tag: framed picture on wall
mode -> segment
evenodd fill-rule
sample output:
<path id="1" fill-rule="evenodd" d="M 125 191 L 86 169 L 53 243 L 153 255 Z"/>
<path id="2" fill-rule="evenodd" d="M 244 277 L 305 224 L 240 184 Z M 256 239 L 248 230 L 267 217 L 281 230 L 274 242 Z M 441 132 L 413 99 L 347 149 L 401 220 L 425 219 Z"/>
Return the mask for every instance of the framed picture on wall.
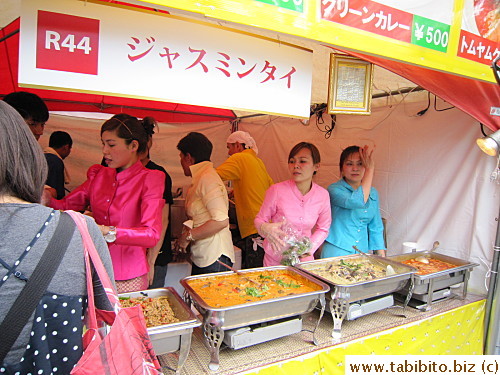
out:
<path id="1" fill-rule="evenodd" d="M 336 54 L 331 54 L 330 58 L 328 108 L 329 114 L 358 114 L 369 115 L 371 111 L 372 85 L 373 75 L 373 64 L 364 60 L 349 56 Z"/>

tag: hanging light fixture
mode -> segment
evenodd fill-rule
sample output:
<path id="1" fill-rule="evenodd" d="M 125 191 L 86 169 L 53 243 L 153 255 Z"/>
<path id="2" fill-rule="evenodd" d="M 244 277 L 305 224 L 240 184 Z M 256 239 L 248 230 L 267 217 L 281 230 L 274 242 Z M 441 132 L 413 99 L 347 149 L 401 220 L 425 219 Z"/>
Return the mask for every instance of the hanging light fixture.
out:
<path id="1" fill-rule="evenodd" d="M 477 145 L 481 148 L 482 151 L 491 156 L 496 156 L 499 154 L 500 150 L 500 130 L 497 130 L 496 132 L 482 138 L 478 138 L 476 141 Z"/>

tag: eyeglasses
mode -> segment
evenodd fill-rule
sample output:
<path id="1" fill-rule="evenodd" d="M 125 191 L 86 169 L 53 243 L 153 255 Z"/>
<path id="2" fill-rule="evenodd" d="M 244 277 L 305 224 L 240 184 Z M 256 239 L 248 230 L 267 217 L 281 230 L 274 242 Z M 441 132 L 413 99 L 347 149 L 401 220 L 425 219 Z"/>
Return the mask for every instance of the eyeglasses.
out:
<path id="1" fill-rule="evenodd" d="M 40 127 L 44 128 L 46 123 L 45 122 L 31 121 L 26 121 L 26 124 L 31 127 Z"/>

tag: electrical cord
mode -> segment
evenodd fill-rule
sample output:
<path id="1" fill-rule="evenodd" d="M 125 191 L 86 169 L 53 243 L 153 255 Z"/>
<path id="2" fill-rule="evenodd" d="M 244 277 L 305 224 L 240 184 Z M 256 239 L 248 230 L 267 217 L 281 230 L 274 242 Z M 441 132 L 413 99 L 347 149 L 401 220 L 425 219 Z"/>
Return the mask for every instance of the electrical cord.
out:
<path id="1" fill-rule="evenodd" d="M 426 108 L 419 111 L 416 115 L 418 116 L 422 116 L 429 110 L 431 101 L 430 96 L 431 98 L 431 94 L 432 93 L 428 92 L 428 103 Z M 437 107 L 437 97 L 438 96 L 434 95 L 434 110 L 439 112 L 440 111 L 444 111 L 455 108 L 455 106 L 451 106 L 447 108 L 439 109 Z"/>
<path id="2" fill-rule="evenodd" d="M 415 115 L 419 116 L 422 116 L 427 112 L 430 107 L 430 92 L 428 92 L 428 103 L 426 108 L 416 113 L 418 114 Z"/>
<path id="3" fill-rule="evenodd" d="M 434 101 L 434 109 L 437 111 L 444 111 L 455 108 L 455 106 L 447 107 L 449 108 L 439 109 L 437 107 L 437 96 L 435 96 Z"/>
<path id="4" fill-rule="evenodd" d="M 336 115 L 331 115 L 331 123 L 326 125 L 323 116 L 327 109 L 327 103 L 322 104 L 318 104 L 311 106 L 311 116 L 313 113 L 316 117 L 316 121 L 315 123 L 318 130 L 325 134 L 326 139 L 330 138 L 333 130 L 336 124 Z M 319 125 L 325 125 L 322 130 Z"/>
<path id="5" fill-rule="evenodd" d="M 493 171 L 490 176 L 490 182 L 492 182 L 496 181 L 497 184 L 500 184 L 500 168 L 499 170 L 500 164 L 500 153 L 497 158 L 497 161 L 495 169 Z"/>
<path id="6" fill-rule="evenodd" d="M 494 60 L 492 63 L 492 66 L 491 66 L 493 70 L 495 78 L 498 84 L 500 85 L 500 67 L 498 64 L 498 63 L 500 60 L 500 55 L 498 55 Z"/>
<path id="7" fill-rule="evenodd" d="M 484 124 L 482 123 L 478 123 L 480 124 L 480 128 L 481 132 L 485 138 L 487 135 L 484 130 Z"/>

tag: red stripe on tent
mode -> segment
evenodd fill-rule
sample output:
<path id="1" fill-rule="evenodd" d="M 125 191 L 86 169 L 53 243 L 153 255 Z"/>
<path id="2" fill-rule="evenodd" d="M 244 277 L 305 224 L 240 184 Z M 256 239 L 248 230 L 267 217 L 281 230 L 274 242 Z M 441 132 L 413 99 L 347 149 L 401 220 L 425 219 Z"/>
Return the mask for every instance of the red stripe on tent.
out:
<path id="1" fill-rule="evenodd" d="M 199 106 L 119 97 L 111 96 L 77 93 L 61 91 L 24 88 L 18 87 L 19 37 L 19 29 L 20 23 L 19 18 L 0 30 L 0 98 L 13 91 L 27 91 L 37 94 L 44 100 L 51 111 L 68 111 L 97 112 L 114 114 L 121 113 L 127 113 L 138 117 L 153 116 L 157 121 L 173 123 L 219 121 L 236 119 L 236 115 L 231 110 Z"/>

